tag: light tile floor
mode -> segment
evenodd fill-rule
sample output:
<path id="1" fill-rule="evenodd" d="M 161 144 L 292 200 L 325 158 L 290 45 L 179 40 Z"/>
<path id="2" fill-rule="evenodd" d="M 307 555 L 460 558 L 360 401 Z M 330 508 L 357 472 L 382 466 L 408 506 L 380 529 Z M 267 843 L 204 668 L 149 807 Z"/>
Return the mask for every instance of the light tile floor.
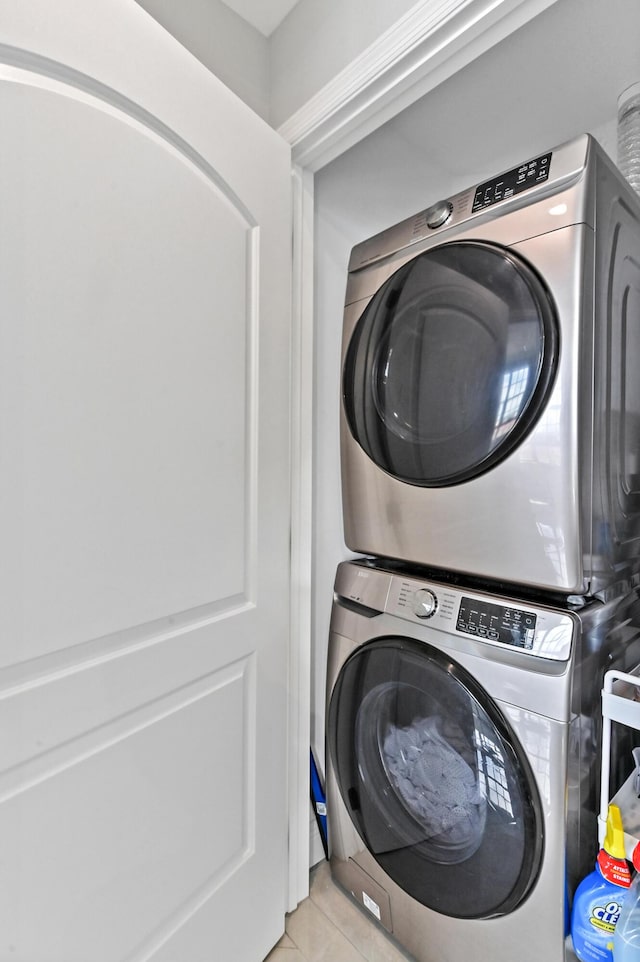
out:
<path id="1" fill-rule="evenodd" d="M 286 920 L 286 933 L 264 962 L 415 962 L 414 957 L 407 954 L 339 887 L 332 882 L 328 861 L 323 861 L 311 871 L 310 895 Z M 568 938 L 565 945 L 565 962 L 578 962 Z"/>
<path id="2" fill-rule="evenodd" d="M 411 962 L 412 957 L 404 953 L 373 920 L 369 919 L 348 895 L 332 881 L 328 862 L 324 861 L 312 869 L 310 894 L 286 920 L 286 933 L 264 962 L 364 962 Z"/>

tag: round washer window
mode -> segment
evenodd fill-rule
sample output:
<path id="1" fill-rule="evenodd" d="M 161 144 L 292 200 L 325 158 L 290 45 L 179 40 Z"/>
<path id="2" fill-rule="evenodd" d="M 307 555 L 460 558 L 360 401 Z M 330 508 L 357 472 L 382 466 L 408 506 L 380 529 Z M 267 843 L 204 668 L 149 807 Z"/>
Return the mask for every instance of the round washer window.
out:
<path id="1" fill-rule="evenodd" d="M 553 381 L 558 351 L 557 325 L 550 295 L 533 269 L 510 251 L 487 243 L 455 242 L 428 251 L 405 264 L 380 288 L 358 321 L 347 350 L 343 375 L 343 394 L 346 417 L 352 434 L 364 450 L 382 469 L 404 481 L 422 486 L 442 486 L 462 482 L 486 471 L 509 454 L 526 435 L 541 413 Z"/>
<path id="2" fill-rule="evenodd" d="M 423 904 L 443 914 L 463 918 L 486 918 L 510 913 L 526 898 L 539 873 L 543 849 L 541 804 L 531 769 L 515 735 L 491 698 L 461 667 L 444 658 L 437 650 L 407 638 L 381 638 L 362 647 L 344 664 L 330 699 L 328 722 L 329 747 L 343 801 L 365 845 L 387 874 L 406 892 Z"/>

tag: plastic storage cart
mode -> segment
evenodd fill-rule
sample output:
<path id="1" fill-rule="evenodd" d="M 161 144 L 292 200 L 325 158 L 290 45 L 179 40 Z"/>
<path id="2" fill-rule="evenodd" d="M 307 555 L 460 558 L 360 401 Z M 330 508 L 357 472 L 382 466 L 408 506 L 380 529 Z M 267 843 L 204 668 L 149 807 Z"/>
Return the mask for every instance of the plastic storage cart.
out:
<path id="1" fill-rule="evenodd" d="M 616 721 L 639 731 L 638 742 L 640 746 L 640 676 L 611 670 L 605 673 L 602 695 L 602 713 L 603 717 L 600 810 L 598 818 L 598 837 L 600 847 L 605 837 L 608 806 L 610 802 L 617 805 L 620 809 L 625 836 L 625 848 L 626 856 L 630 861 L 634 849 L 640 837 L 640 781 L 637 774 L 638 768 L 625 782 L 613 798 L 609 798 L 609 787 L 611 751 L 611 724 Z M 634 749 L 634 758 L 638 752 L 637 762 L 640 758 L 640 749 Z"/>

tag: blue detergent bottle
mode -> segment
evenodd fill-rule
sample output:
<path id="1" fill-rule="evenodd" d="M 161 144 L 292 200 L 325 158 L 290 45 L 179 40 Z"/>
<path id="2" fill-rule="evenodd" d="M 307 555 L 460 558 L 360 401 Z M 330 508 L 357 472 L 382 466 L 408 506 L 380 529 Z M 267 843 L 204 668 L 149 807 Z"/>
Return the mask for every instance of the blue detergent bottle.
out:
<path id="1" fill-rule="evenodd" d="M 624 902 L 619 919 L 614 932 L 613 955 L 614 962 L 640 962 L 640 843 L 637 843 L 633 853 L 633 863 L 636 873 Z"/>
<path id="2" fill-rule="evenodd" d="M 614 932 L 631 882 L 630 871 L 625 855 L 624 835 L 620 811 L 617 805 L 608 805 L 607 829 L 603 845 L 598 854 L 594 870 L 579 884 L 574 897 L 571 921 L 571 932 L 575 954 L 583 962 L 613 962 L 613 952 Z"/>

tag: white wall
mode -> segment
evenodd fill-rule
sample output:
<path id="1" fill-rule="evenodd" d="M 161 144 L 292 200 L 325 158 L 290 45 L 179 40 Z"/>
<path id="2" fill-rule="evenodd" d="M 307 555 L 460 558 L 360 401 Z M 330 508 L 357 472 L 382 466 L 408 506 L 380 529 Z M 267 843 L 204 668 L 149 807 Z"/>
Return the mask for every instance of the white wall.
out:
<path id="1" fill-rule="evenodd" d="M 416 0 L 301 0 L 269 38 L 271 73 L 270 93 L 271 103 L 270 121 L 276 129 L 354 60 L 416 4 Z"/>
<path id="2" fill-rule="evenodd" d="M 219 0 L 138 0 L 136 1 L 266 121 L 277 128 L 414 6 L 417 0 L 301 0 L 268 39 Z"/>
<path id="3" fill-rule="evenodd" d="M 269 120 L 269 52 L 266 38 L 219 0 L 138 0 L 136 1 L 259 115 L 265 120 Z"/>

